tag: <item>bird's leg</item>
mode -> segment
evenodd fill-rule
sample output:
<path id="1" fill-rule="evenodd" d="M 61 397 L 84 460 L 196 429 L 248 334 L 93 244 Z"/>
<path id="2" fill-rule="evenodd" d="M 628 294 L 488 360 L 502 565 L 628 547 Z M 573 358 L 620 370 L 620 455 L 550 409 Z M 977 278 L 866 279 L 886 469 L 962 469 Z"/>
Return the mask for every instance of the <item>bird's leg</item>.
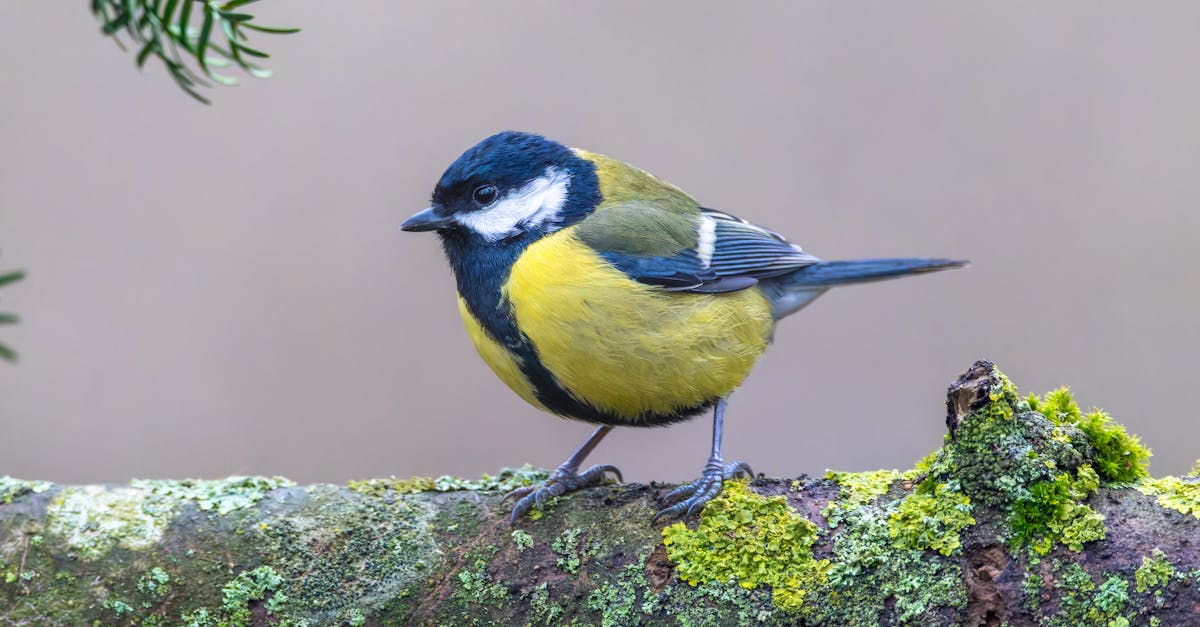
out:
<path id="1" fill-rule="evenodd" d="M 614 428 L 608 425 L 604 425 L 597 428 L 587 440 L 541 484 L 534 486 L 521 487 L 507 494 L 505 498 L 519 498 L 512 511 L 510 522 L 515 523 L 520 516 L 535 507 L 541 509 L 547 499 L 580 489 L 600 484 L 608 473 L 614 474 L 619 482 L 623 480 L 620 471 L 613 465 L 595 465 L 580 473 L 578 471 L 583 461 L 595 447 Z"/>
<path id="2" fill-rule="evenodd" d="M 652 522 L 664 517 L 690 516 L 699 512 L 711 500 L 721 493 L 724 480 L 731 479 L 740 474 L 752 476 L 752 471 L 745 462 L 739 460 L 725 465 L 721 452 L 721 445 L 726 399 L 722 398 L 715 405 L 713 415 L 713 433 L 712 452 L 700 478 L 690 483 L 677 487 L 663 496 L 661 500 L 665 508 L 657 513 Z"/>

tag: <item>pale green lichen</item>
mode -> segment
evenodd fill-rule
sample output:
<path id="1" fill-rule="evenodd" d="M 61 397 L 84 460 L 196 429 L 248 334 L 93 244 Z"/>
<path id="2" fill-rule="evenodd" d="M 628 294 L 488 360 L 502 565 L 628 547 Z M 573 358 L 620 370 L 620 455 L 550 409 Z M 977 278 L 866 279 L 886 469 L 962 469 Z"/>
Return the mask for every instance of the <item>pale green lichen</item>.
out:
<path id="1" fill-rule="evenodd" d="M 206 608 L 200 608 L 195 610 L 181 613 L 180 618 L 180 623 L 185 627 L 211 627 L 215 624 L 215 620 Z"/>
<path id="2" fill-rule="evenodd" d="M 1048 627 L 1077 627 L 1081 625 L 1094 625 L 1114 627 L 1125 627 L 1129 625 L 1129 617 L 1121 615 L 1129 601 L 1128 582 L 1118 576 L 1109 576 L 1098 586 L 1092 578 L 1078 563 L 1063 564 L 1056 561 L 1054 570 L 1056 575 L 1055 581 L 1059 594 L 1059 608 L 1057 612 L 1043 617 L 1041 622 Z"/>
<path id="3" fill-rule="evenodd" d="M 266 601 L 266 610 L 272 614 L 278 614 L 287 600 L 287 596 L 278 591 L 284 580 L 271 566 L 261 566 L 252 570 L 243 572 L 223 586 L 221 610 L 223 620 L 218 624 L 233 627 L 243 627 L 250 624 L 251 617 L 250 602 L 255 601 Z"/>
<path id="4" fill-rule="evenodd" d="M 1136 589 L 1138 593 L 1144 593 L 1151 590 L 1161 594 L 1159 588 L 1167 584 L 1175 574 L 1175 569 L 1162 550 L 1155 549 L 1152 556 L 1143 557 L 1142 564 L 1135 572 Z"/>
<path id="5" fill-rule="evenodd" d="M 224 479 L 208 480 L 146 480 L 136 479 L 130 482 L 131 487 L 142 489 L 157 497 L 162 497 L 179 502 L 194 502 L 198 508 L 204 511 L 213 511 L 222 515 L 255 505 L 264 498 L 267 492 L 277 489 L 294 486 L 294 482 L 281 477 L 233 476 Z"/>
<path id="6" fill-rule="evenodd" d="M 637 624 L 642 622 L 638 615 L 641 611 L 637 604 L 638 588 L 636 582 L 645 566 L 641 563 L 635 562 L 626 566 L 623 572 L 612 581 L 596 587 L 589 595 L 585 604 L 586 609 L 600 613 L 602 627 Z"/>
<path id="7" fill-rule="evenodd" d="M 233 477 L 226 479 L 207 481 L 167 481 L 135 480 L 127 487 L 84 486 L 64 488 L 51 502 L 47 512 L 47 528 L 49 533 L 59 536 L 85 560 L 97 560 L 115 546 L 133 550 L 145 550 L 154 547 L 160 540 L 164 531 L 184 503 L 193 502 L 202 510 L 211 510 L 223 514 L 254 505 L 270 490 L 293 484 L 285 479 L 253 477 Z"/>
<path id="8" fill-rule="evenodd" d="M 916 463 L 913 468 L 907 470 L 900 474 L 900 478 L 907 482 L 913 482 L 919 480 L 923 480 L 930 472 L 938 456 L 938 451 L 936 450 L 927 455 Z"/>
<path id="9" fill-rule="evenodd" d="M 170 505 L 148 501 L 144 490 L 124 487 L 110 489 L 103 486 L 84 486 L 64 489 L 49 506 L 47 513 L 47 532 L 58 536 L 84 560 L 95 560 L 101 558 L 114 546 L 135 550 L 145 550 L 153 547 L 159 542 L 169 522 L 173 509 Z"/>
<path id="10" fill-rule="evenodd" d="M 164 569 L 156 566 L 139 578 L 137 584 L 138 590 L 144 594 L 154 597 L 162 597 L 166 595 L 169 589 L 170 576 Z"/>
<path id="11" fill-rule="evenodd" d="M 1200 518 L 1200 478 L 1191 477 L 1185 478 L 1168 476 L 1160 478 L 1145 478 L 1137 486 L 1138 490 L 1147 495 L 1157 497 L 1158 503 L 1163 507 L 1171 509 Z"/>
<path id="12" fill-rule="evenodd" d="M 461 571 L 458 575 L 460 589 L 455 593 L 467 596 L 473 602 L 500 606 L 507 597 L 507 588 L 500 583 L 492 580 L 486 571 L 487 561 L 483 559 L 479 559 L 474 562 L 472 568 Z"/>
<path id="13" fill-rule="evenodd" d="M 566 610 L 559 604 L 550 601 L 547 583 L 543 582 L 535 588 L 530 596 L 530 614 L 531 622 L 540 624 L 548 627 L 560 624 L 559 619 L 564 615 Z"/>
<path id="14" fill-rule="evenodd" d="M 708 582 L 735 582 L 743 588 L 752 589 L 762 585 L 771 587 L 776 605 L 785 610 L 800 610 L 805 594 L 825 581 L 830 561 L 815 559 L 811 549 L 817 535 L 816 525 L 790 508 L 783 496 L 763 497 L 752 491 L 744 480 L 726 483 L 723 492 L 703 509 L 697 529 L 692 530 L 681 522 L 663 528 L 663 541 L 670 559 L 676 563 L 679 577 L 693 586 Z"/>
<path id="15" fill-rule="evenodd" d="M 1101 477 L 1091 464 L 1103 463 L 1109 480 L 1125 480 L 1144 472 L 1148 452 L 1131 436 L 1099 411 L 1085 416 L 1065 389 L 1020 401 L 1014 385 L 992 365 L 990 389 L 986 390 L 988 401 L 961 421 L 950 442 L 937 453 L 929 467 L 928 477 L 917 490 L 929 492 L 931 482 L 957 481 L 962 493 L 974 503 L 1005 512 L 1010 544 L 1027 547 L 1042 556 L 1061 544 L 1078 553 L 1086 543 L 1105 538 L 1104 518 L 1085 501 L 1097 493 Z"/>
<path id="16" fill-rule="evenodd" d="M 878 625 L 888 606 L 893 606 L 899 623 L 906 624 L 918 621 L 925 625 L 951 624 L 949 619 L 930 615 L 934 608 L 964 608 L 967 602 L 960 566 L 924 551 L 896 547 L 889 533 L 889 512 L 895 511 L 896 503 L 892 502 L 881 508 L 863 506 L 843 513 L 844 521 L 834 539 L 833 552 L 826 585 L 816 590 L 803 615 L 811 623 L 861 626 Z"/>
<path id="17" fill-rule="evenodd" d="M 119 599 L 106 599 L 103 604 L 105 608 L 113 611 L 118 618 L 131 614 L 135 612 L 134 608 L 128 603 Z"/>
<path id="18" fill-rule="evenodd" d="M 518 529 L 511 532 L 511 537 L 518 549 L 518 552 L 523 552 L 533 546 L 534 542 L 532 536 L 523 530 Z"/>
<path id="19" fill-rule="evenodd" d="M 887 493 L 889 489 L 902 474 L 897 470 L 877 470 L 865 472 L 852 472 L 826 471 L 826 478 L 838 484 L 840 488 L 839 499 L 830 501 L 822 513 L 831 527 L 835 527 L 839 524 L 842 513 L 871 502 Z"/>
<path id="20" fill-rule="evenodd" d="M 993 368 L 994 385 L 987 392 L 989 401 L 963 420 L 953 434 L 953 439 L 937 452 L 929 467 L 927 482 L 957 480 L 963 493 L 975 503 L 987 507 L 1005 507 L 1028 496 L 1028 487 L 1040 481 L 1048 481 L 1087 462 L 1093 451 L 1086 436 L 1071 423 L 1055 424 L 1040 413 L 1029 411 L 1027 404 L 1018 400 L 1015 386 L 997 369 Z"/>
<path id="21" fill-rule="evenodd" d="M 573 575 L 578 573 L 581 562 L 581 555 L 579 547 L 579 539 L 582 529 L 572 528 L 563 531 L 552 543 L 551 548 L 558 556 L 555 564 L 567 574 Z"/>
<path id="22" fill-rule="evenodd" d="M 53 483 L 45 481 L 29 481 L 18 479 L 6 475 L 0 477 L 0 504 L 4 504 L 11 503 L 14 499 L 27 494 L 45 492 L 53 487 Z"/>
<path id="23" fill-rule="evenodd" d="M 888 520 L 889 536 L 896 547 L 919 550 L 929 549 L 948 556 L 959 549 L 962 530 L 976 522 L 971 515 L 972 508 L 970 499 L 962 494 L 956 482 L 945 483 L 929 483 L 903 500 Z"/>
<path id="24" fill-rule="evenodd" d="M 466 479 L 445 475 L 434 478 L 416 476 L 405 479 L 396 478 L 357 480 L 349 482 L 348 488 L 356 492 L 378 496 L 390 491 L 402 494 L 412 494 L 431 491 L 448 492 L 469 490 L 478 491 L 508 491 L 542 482 L 549 477 L 548 471 L 527 464 L 519 468 L 504 468 L 495 476 L 484 474 L 477 480 Z"/>
<path id="25" fill-rule="evenodd" d="M 431 529 L 438 511 L 428 500 L 393 494 L 388 498 L 369 498 L 353 495 L 353 503 L 346 503 L 333 486 L 307 490 L 313 506 L 301 514 L 281 512 L 264 518 L 256 528 L 256 540 L 266 544 L 273 559 L 271 565 L 285 581 L 278 591 L 289 598 L 282 618 L 290 620 L 308 619 L 312 625 L 336 623 L 346 619 L 350 610 L 357 609 L 370 615 L 397 599 L 412 593 L 425 584 L 443 558 Z M 479 519 L 478 504 L 464 500 L 461 520 Z M 320 553 L 314 553 L 312 547 L 321 547 Z M 355 573 L 347 580 L 346 573 Z"/>

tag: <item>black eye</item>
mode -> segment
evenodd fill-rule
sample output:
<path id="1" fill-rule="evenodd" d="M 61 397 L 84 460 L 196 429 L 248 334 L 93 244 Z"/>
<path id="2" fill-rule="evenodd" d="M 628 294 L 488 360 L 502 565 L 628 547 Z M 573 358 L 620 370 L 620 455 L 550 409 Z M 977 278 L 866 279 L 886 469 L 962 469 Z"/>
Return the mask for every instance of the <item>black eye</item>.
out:
<path id="1" fill-rule="evenodd" d="M 473 200 L 483 208 L 493 203 L 497 199 L 498 191 L 494 185 L 486 184 L 476 188 L 473 193 Z"/>

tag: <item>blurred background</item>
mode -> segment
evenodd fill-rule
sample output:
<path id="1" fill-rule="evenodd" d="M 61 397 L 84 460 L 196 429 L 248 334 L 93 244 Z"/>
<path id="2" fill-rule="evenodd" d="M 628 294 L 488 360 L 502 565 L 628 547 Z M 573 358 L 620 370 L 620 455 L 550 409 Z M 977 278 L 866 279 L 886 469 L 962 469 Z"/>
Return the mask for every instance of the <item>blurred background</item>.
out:
<path id="1" fill-rule="evenodd" d="M 1154 473 L 1181 473 L 1200 455 L 1200 425 L 1187 392 L 1200 344 L 1200 175 L 1200 3 L 892 3 L 502 2 L 263 2 L 248 6 L 260 24 L 303 27 L 300 35 L 256 37 L 276 76 L 205 92 L 213 107 L 191 101 L 153 62 L 143 73 L 99 31 L 84 2 L 0 2 L 0 268 L 25 267 L 30 277 L 0 295 L 24 320 L 0 337 L 22 353 L 17 366 L 0 363 L 0 473 L 72 483 L 258 472 L 332 483 L 367 476 L 487 473 L 526 462 L 553 467 L 590 433 L 590 427 L 538 413 L 505 388 L 477 357 L 458 320 L 452 279 L 435 236 L 399 232 L 401 220 L 422 207 L 445 166 L 474 142 L 503 128 L 529 130 L 633 163 L 679 185 L 705 204 L 768 225 L 824 258 L 921 255 L 971 258 L 966 270 L 834 291 L 781 325 L 774 345 L 730 404 L 724 452 L 772 476 L 911 465 L 943 439 L 945 386 L 977 358 L 992 358 L 1027 393 L 1069 384 L 1083 405 L 1106 407 L 1155 451 Z M 708 417 L 668 429 L 615 431 L 591 459 L 621 466 L 628 481 L 691 479 L 708 456 Z"/>

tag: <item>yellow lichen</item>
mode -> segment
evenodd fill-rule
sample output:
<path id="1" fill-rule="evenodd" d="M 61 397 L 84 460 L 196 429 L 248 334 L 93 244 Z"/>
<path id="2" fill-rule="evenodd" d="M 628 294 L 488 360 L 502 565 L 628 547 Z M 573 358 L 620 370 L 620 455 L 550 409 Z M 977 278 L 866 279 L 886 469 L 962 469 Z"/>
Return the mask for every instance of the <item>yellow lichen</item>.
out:
<path id="1" fill-rule="evenodd" d="M 670 559 L 676 563 L 679 577 L 693 586 L 709 582 L 734 582 L 749 590 L 764 585 L 772 587 L 775 604 L 780 608 L 793 611 L 801 608 L 806 593 L 825 582 L 829 560 L 815 560 L 811 549 L 817 535 L 816 525 L 792 509 L 783 496 L 764 497 L 752 491 L 744 480 L 726 483 L 723 493 L 704 508 L 698 527 L 693 530 L 679 522 L 663 529 L 663 541 Z"/>
<path id="2" fill-rule="evenodd" d="M 1157 497 L 1158 501 L 1161 506 L 1200 518 L 1200 481 L 1186 481 L 1178 477 L 1168 476 L 1160 478 L 1145 478 L 1136 486 L 1144 494 Z"/>
<path id="3" fill-rule="evenodd" d="M 972 508 L 970 499 L 961 493 L 955 484 L 937 483 L 927 490 L 923 489 L 910 495 L 901 502 L 898 510 L 889 517 L 888 524 L 889 535 L 896 547 L 921 550 L 930 549 L 947 556 L 958 550 L 961 545 L 960 537 L 962 530 L 976 522 L 971 515 Z"/>

